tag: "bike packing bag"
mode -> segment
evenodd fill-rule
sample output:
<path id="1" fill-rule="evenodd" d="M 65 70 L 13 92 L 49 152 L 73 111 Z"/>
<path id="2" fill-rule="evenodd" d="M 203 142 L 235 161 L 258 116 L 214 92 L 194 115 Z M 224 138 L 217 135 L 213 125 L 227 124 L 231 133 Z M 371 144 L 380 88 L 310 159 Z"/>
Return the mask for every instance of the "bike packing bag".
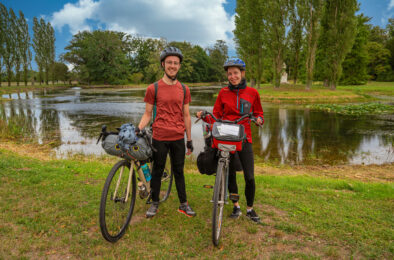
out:
<path id="1" fill-rule="evenodd" d="M 200 152 L 197 158 L 197 166 L 200 173 L 203 174 L 211 175 L 215 173 L 216 173 L 217 167 L 218 162 L 217 149 L 208 146 L 204 148 L 204 151 Z"/>
<path id="2" fill-rule="evenodd" d="M 118 134 L 109 134 L 104 137 L 101 144 L 103 148 L 107 154 L 115 156 L 122 157 L 123 152 L 120 149 L 118 145 Z"/>
<path id="3" fill-rule="evenodd" d="M 230 124 L 219 122 L 215 122 L 213 125 L 212 131 L 213 141 L 213 145 L 216 149 L 217 148 L 219 143 L 232 145 L 236 145 L 236 150 L 238 151 L 242 150 L 242 143 L 245 138 L 245 133 L 244 126 L 239 124 Z"/>
<path id="4" fill-rule="evenodd" d="M 143 137 L 138 137 L 137 141 L 133 144 L 132 144 L 128 150 L 123 150 L 124 152 L 124 158 L 128 159 L 129 160 L 138 160 L 140 161 L 147 160 L 152 157 L 152 150 L 146 139 Z"/>

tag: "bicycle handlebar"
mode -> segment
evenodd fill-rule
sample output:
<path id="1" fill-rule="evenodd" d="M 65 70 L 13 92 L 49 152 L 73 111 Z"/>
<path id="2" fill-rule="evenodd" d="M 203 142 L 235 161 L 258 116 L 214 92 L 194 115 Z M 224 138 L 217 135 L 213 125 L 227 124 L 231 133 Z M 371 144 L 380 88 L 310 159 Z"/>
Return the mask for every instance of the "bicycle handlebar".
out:
<path id="1" fill-rule="evenodd" d="M 224 123 L 237 124 L 241 121 L 245 119 L 246 118 L 250 118 L 251 121 L 255 123 L 257 122 L 257 118 L 252 115 L 254 114 L 250 113 L 246 114 L 242 116 L 238 119 L 233 121 L 229 120 L 224 120 L 216 118 L 213 114 L 208 111 L 202 111 L 202 113 L 201 118 L 205 118 L 208 114 L 209 115 L 216 121 Z"/>

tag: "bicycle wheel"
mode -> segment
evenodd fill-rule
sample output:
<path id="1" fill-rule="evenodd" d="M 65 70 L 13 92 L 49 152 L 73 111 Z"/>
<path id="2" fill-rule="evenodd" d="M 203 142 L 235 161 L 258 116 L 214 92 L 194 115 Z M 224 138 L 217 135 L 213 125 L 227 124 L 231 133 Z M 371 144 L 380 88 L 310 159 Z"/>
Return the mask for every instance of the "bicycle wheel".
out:
<path id="1" fill-rule="evenodd" d="M 221 231 L 224 205 L 225 201 L 225 170 L 226 172 L 225 166 L 223 162 L 219 162 L 217 170 L 214 189 L 213 202 L 212 225 L 212 240 L 214 245 L 218 247 Z"/>
<path id="2" fill-rule="evenodd" d="M 165 167 L 161 181 L 160 196 L 160 203 L 166 201 L 170 194 L 172 186 L 173 180 L 173 173 L 166 168 Z"/>
<path id="3" fill-rule="evenodd" d="M 160 200 L 159 202 L 161 203 L 167 200 L 170 194 L 172 186 L 173 180 L 173 173 L 171 172 L 166 168 L 165 168 L 162 176 L 161 183 L 160 194 L 159 196 Z M 150 195 L 146 203 L 149 204 L 152 202 L 151 197 Z"/>
<path id="4" fill-rule="evenodd" d="M 115 242 L 123 236 L 128 226 L 131 219 L 135 203 L 136 193 L 136 183 L 135 172 L 134 168 L 131 177 L 130 174 L 130 162 L 123 160 L 115 164 L 109 173 L 102 192 L 99 217 L 101 233 L 106 240 L 110 242 Z M 130 180 L 130 187 L 128 184 Z"/>

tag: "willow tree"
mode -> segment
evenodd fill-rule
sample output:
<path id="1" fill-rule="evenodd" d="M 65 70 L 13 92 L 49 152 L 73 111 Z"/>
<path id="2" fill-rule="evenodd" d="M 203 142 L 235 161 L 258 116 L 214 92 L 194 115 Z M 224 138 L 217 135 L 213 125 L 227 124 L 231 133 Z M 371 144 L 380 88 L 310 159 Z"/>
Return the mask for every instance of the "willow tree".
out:
<path id="1" fill-rule="evenodd" d="M 324 43 L 320 46 L 323 48 L 322 53 L 324 54 L 324 58 L 322 66 L 324 66 L 324 78 L 327 86 L 334 90 L 336 89 L 336 85 L 341 75 L 342 69 L 342 64 L 347 54 L 352 48 L 356 33 L 356 28 L 357 20 L 355 14 L 358 7 L 357 0 L 326 0 L 324 7 L 324 14 L 322 18 L 322 29 L 323 29 L 321 42 Z"/>
<path id="2" fill-rule="evenodd" d="M 320 24 L 323 2 L 323 0 L 305 0 L 306 10 L 306 65 L 306 90 L 310 90 L 312 85 L 313 79 L 313 75 L 315 66 L 316 52 L 318 40 L 320 33 Z"/>
<path id="3" fill-rule="evenodd" d="M 257 82 L 257 87 L 259 87 L 263 70 L 263 52 L 264 38 L 266 35 L 264 31 L 265 26 L 264 21 L 263 0 L 238 0 L 236 9 L 235 22 L 236 27 L 234 31 L 235 40 L 237 52 L 247 65 L 247 73 L 251 80 L 252 88 Z"/>

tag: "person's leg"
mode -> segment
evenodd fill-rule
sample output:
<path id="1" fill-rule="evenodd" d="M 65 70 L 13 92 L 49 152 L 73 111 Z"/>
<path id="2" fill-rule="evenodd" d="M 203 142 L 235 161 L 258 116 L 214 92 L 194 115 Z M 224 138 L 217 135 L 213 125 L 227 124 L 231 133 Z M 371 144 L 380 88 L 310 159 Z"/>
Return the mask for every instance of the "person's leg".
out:
<path id="1" fill-rule="evenodd" d="M 161 178 L 165 167 L 166 161 L 167 156 L 169 148 L 168 142 L 155 140 L 156 139 L 152 139 L 152 144 L 154 148 L 158 151 L 154 152 L 153 153 L 153 161 L 152 178 L 150 182 L 152 198 L 153 203 L 154 202 L 159 202 L 160 200 L 159 196 L 160 194 L 161 182 Z"/>
<path id="2" fill-rule="evenodd" d="M 228 189 L 230 194 L 238 194 L 238 188 L 236 180 L 236 175 L 235 158 L 234 154 L 231 154 L 230 159 L 229 169 L 228 184 Z M 234 206 L 232 212 L 229 217 L 235 219 L 240 217 L 242 214 L 238 200 L 232 200 Z"/>
<path id="3" fill-rule="evenodd" d="M 185 183 L 184 172 L 185 149 L 185 145 L 184 138 L 180 140 L 170 142 L 170 150 L 171 168 L 174 175 L 176 187 L 180 204 L 178 211 L 190 217 L 197 215 L 188 204 L 187 200 Z"/>
<path id="4" fill-rule="evenodd" d="M 255 190 L 254 167 L 254 157 L 251 143 L 245 143 L 241 152 L 239 152 L 239 156 L 243 169 L 244 173 L 245 187 L 245 193 L 247 204 L 247 212 L 246 216 L 255 222 L 259 222 L 260 219 L 255 211 L 254 212 L 253 206 L 255 195 Z"/>

